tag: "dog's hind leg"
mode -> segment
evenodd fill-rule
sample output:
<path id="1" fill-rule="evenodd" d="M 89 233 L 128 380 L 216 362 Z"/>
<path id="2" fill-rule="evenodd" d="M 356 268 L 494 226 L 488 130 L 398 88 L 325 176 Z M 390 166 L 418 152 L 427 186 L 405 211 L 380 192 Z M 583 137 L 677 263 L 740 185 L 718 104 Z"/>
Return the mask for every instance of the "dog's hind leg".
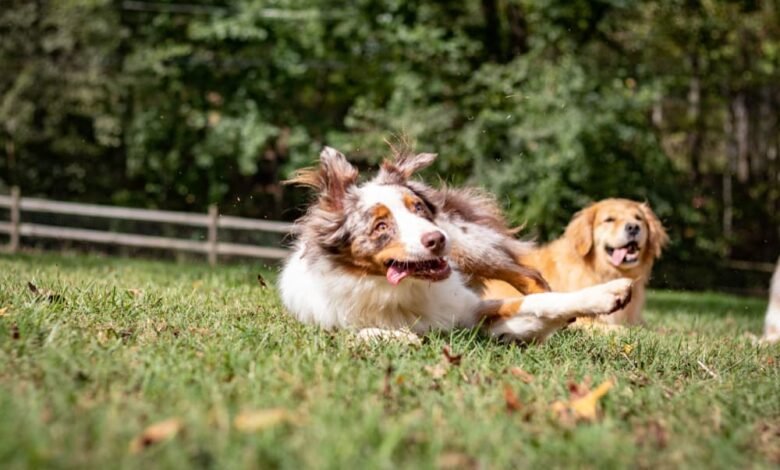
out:
<path id="1" fill-rule="evenodd" d="M 480 316 L 490 322 L 488 328 L 491 335 L 501 339 L 525 342 L 541 342 L 552 333 L 579 317 L 591 317 L 608 314 L 621 309 L 630 301 L 632 280 L 628 279 L 619 279 L 577 291 L 562 293 L 551 292 L 532 294 L 519 298 L 483 301 L 479 310 Z"/>

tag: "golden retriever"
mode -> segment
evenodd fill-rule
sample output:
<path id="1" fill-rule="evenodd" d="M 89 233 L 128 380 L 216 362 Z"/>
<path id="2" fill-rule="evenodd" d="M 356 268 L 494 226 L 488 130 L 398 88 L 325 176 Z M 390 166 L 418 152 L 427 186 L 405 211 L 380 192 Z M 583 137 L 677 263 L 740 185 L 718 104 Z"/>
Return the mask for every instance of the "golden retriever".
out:
<path id="1" fill-rule="evenodd" d="M 647 204 L 624 199 L 609 198 L 595 203 L 575 214 L 562 237 L 546 245 L 537 248 L 517 260 L 522 264 L 539 270 L 554 291 L 566 292 L 580 289 L 620 278 L 629 278 L 633 280 L 632 299 L 626 307 L 610 315 L 602 316 L 597 320 L 613 325 L 633 325 L 642 323 L 642 310 L 645 296 L 644 291 L 655 260 L 659 257 L 669 238 L 658 218 Z M 515 290 L 508 284 L 498 280 L 491 280 L 485 283 L 486 296 L 490 298 L 504 298 L 516 295 Z"/>

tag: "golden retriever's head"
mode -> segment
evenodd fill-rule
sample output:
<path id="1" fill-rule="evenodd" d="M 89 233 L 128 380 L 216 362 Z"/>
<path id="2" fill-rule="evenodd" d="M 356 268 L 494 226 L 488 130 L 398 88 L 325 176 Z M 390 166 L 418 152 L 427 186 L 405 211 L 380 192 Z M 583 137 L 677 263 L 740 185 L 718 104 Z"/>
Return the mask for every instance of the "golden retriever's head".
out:
<path id="1" fill-rule="evenodd" d="M 624 199 L 605 199 L 587 207 L 576 214 L 566 229 L 565 237 L 572 241 L 578 254 L 584 257 L 592 256 L 595 263 L 624 271 L 631 271 L 650 267 L 654 259 L 660 257 L 662 249 L 668 242 L 668 237 L 660 221 L 647 204 Z"/>

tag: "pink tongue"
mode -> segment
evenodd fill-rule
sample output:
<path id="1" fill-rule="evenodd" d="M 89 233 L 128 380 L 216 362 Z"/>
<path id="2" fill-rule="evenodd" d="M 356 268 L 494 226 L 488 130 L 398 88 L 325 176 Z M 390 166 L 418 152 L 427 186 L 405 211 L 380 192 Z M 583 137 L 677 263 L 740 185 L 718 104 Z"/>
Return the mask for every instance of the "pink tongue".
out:
<path id="1" fill-rule="evenodd" d="M 610 261 L 613 265 L 618 266 L 622 263 L 628 251 L 628 248 L 615 248 L 610 257 Z"/>
<path id="2" fill-rule="evenodd" d="M 386 275 L 387 280 L 393 285 L 396 286 L 406 277 L 409 275 L 408 271 L 403 271 L 399 269 L 395 265 L 388 268 Z"/>

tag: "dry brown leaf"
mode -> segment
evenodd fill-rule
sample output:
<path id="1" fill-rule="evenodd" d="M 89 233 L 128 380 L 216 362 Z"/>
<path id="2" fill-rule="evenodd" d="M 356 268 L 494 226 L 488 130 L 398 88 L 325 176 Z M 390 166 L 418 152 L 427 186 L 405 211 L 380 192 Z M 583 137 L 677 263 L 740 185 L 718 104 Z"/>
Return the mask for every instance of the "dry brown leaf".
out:
<path id="1" fill-rule="evenodd" d="M 567 385 L 570 395 L 570 400 L 581 397 L 585 396 L 589 393 L 592 382 L 590 377 L 585 377 L 581 383 L 577 383 L 570 380 Z"/>
<path id="2" fill-rule="evenodd" d="M 452 365 L 457 366 L 461 364 L 462 354 L 453 354 L 449 346 L 445 345 L 442 350 L 442 352 L 448 363 Z"/>
<path id="3" fill-rule="evenodd" d="M 129 288 L 131 289 L 127 289 L 127 292 L 134 297 L 139 297 L 143 295 L 143 291 L 141 289 L 133 288 Z"/>
<path id="4" fill-rule="evenodd" d="M 513 376 L 518 377 L 522 381 L 527 384 L 533 382 L 534 376 L 519 367 L 512 367 L 508 370 Z"/>
<path id="5" fill-rule="evenodd" d="M 9 309 L 9 307 L 3 307 L 1 308 L 0 309 L 0 317 L 5 316 L 7 313 Z"/>
<path id="6" fill-rule="evenodd" d="M 506 384 L 504 387 L 504 397 L 506 405 L 507 411 L 511 413 L 522 409 L 522 405 L 516 395 L 514 391 L 510 385 Z"/>
<path id="7" fill-rule="evenodd" d="M 467 454 L 460 452 L 444 452 L 437 458 L 437 468 L 442 470 L 453 469 L 475 469 L 479 467 L 477 461 L 472 457 Z"/>
<path id="8" fill-rule="evenodd" d="M 248 433 L 261 431 L 278 425 L 290 421 L 291 417 L 287 410 L 282 408 L 270 408 L 272 409 L 252 410 L 244 411 L 235 417 L 233 423 L 235 428 L 240 431 Z"/>
<path id="9" fill-rule="evenodd" d="M 27 286 L 31 293 L 50 302 L 57 302 L 63 299 L 59 294 L 47 289 L 41 289 L 31 282 L 28 281 Z"/>
<path id="10" fill-rule="evenodd" d="M 585 380 L 583 384 L 569 383 L 570 399 L 568 402 L 558 401 L 554 402 L 551 406 L 552 411 L 557 415 L 562 424 L 571 424 L 577 421 L 595 421 L 598 417 L 598 402 L 614 385 L 614 381 L 610 379 L 601 384 L 592 391 L 589 390 L 589 380 Z"/>
<path id="11" fill-rule="evenodd" d="M 594 421 L 597 416 L 597 405 L 599 400 L 612 388 L 614 384 L 613 380 L 610 379 L 602 383 L 594 390 L 588 393 L 584 396 L 570 402 L 570 406 L 577 417 L 585 420 Z"/>
<path id="12" fill-rule="evenodd" d="M 262 289 L 263 288 L 267 288 L 267 284 L 264 278 L 261 274 L 258 274 L 257 277 L 258 282 Z"/>
<path id="13" fill-rule="evenodd" d="M 140 434 L 130 442 L 130 451 L 133 453 L 138 453 L 152 445 L 171 439 L 183 428 L 182 421 L 178 418 L 172 418 L 156 423 L 148 427 Z"/>
<path id="14" fill-rule="evenodd" d="M 437 365 L 431 366 L 425 366 L 424 369 L 431 375 L 433 379 L 439 379 L 446 375 L 447 371 L 447 365 L 440 363 L 435 364 Z"/>

